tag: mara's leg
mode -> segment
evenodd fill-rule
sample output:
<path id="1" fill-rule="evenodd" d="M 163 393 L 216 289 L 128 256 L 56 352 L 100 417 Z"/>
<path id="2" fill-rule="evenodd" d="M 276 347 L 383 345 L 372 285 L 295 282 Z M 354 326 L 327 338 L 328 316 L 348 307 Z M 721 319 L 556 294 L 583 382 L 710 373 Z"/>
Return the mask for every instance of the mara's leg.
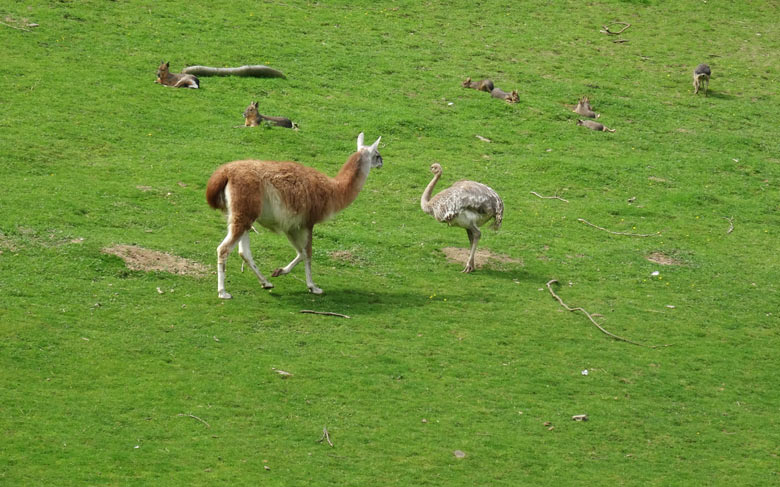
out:
<path id="1" fill-rule="evenodd" d="M 699 83 L 698 79 L 694 73 L 693 83 L 694 89 L 694 94 L 697 94 L 699 89 Z"/>
<path id="2" fill-rule="evenodd" d="M 470 245 L 471 243 L 470 253 L 467 261 L 466 266 L 462 272 L 469 273 L 475 270 L 475 256 L 478 243 L 481 237 L 481 233 L 478 227 L 475 225 L 471 227 L 466 229 L 469 237 Z"/>
<path id="3" fill-rule="evenodd" d="M 705 80 L 705 96 L 709 95 L 708 94 L 708 89 L 709 77 L 706 77 Z"/>
<path id="4" fill-rule="evenodd" d="M 274 287 L 259 270 L 254 261 L 250 248 L 249 231 L 246 231 L 241 237 L 238 242 L 239 255 L 249 266 L 254 272 L 264 289 L 269 289 Z"/>

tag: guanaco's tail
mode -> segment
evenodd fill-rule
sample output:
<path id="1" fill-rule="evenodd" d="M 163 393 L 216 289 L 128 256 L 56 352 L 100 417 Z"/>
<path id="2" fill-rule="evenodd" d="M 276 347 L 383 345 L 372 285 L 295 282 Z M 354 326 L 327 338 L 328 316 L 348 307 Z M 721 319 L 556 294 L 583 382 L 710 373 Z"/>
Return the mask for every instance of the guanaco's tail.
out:
<path id="1" fill-rule="evenodd" d="M 226 186 L 228 182 L 228 178 L 224 166 L 217 169 L 212 175 L 208 181 L 206 191 L 206 200 L 211 207 L 215 209 L 226 210 L 226 206 L 224 192 Z"/>

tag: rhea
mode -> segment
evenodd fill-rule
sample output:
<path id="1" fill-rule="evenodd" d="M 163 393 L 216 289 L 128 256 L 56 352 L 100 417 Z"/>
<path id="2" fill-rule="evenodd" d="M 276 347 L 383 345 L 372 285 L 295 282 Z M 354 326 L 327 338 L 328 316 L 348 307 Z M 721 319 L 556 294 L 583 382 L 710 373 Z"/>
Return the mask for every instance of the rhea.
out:
<path id="1" fill-rule="evenodd" d="M 364 134 L 360 133 L 357 139 L 357 151 L 350 156 L 333 179 L 314 169 L 295 162 L 254 160 L 239 160 L 222 165 L 210 176 L 206 191 L 206 199 L 211 208 L 223 210 L 227 216 L 227 235 L 217 248 L 218 296 L 224 300 L 232 297 L 225 289 L 226 259 L 237 244 L 240 256 L 253 271 L 264 289 L 272 288 L 273 284 L 262 274 L 254 262 L 250 248 L 249 232 L 254 221 L 272 231 L 285 234 L 298 255 L 286 266 L 274 270 L 271 276 L 275 277 L 289 273 L 299 262 L 304 261 L 306 284 L 310 292 L 320 295 L 323 291 L 313 282 L 311 267 L 313 226 L 331 217 L 351 204 L 359 194 L 372 168 L 382 168 L 383 160 L 377 149 L 381 136 L 370 146 L 364 146 Z"/>
<path id="2" fill-rule="evenodd" d="M 431 197 L 433 191 L 442 174 L 441 164 L 435 163 L 429 167 L 434 176 L 423 192 L 421 199 L 421 207 L 424 212 L 431 215 L 440 222 L 466 229 L 470 244 L 470 253 L 465 267 L 462 272 L 469 273 L 475 269 L 475 259 L 476 249 L 482 233 L 479 228 L 492 219 L 494 221 L 492 226 L 494 230 L 498 230 L 502 223 L 504 206 L 502 200 L 494 190 L 482 183 L 466 180 L 457 181 L 448 188 Z"/>

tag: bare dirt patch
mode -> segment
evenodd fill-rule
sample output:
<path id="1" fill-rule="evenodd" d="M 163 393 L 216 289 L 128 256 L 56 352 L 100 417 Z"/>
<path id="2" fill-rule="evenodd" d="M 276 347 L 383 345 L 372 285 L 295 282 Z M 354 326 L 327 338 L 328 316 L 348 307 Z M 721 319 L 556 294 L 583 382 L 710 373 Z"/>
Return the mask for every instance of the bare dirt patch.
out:
<path id="1" fill-rule="evenodd" d="M 357 259 L 352 252 L 345 250 L 340 250 L 338 251 L 334 251 L 329 253 L 329 255 L 332 259 L 341 261 L 353 264 L 357 262 Z"/>
<path id="2" fill-rule="evenodd" d="M 660 252 L 654 252 L 645 257 L 648 261 L 662 265 L 683 265 L 683 262 L 679 260 Z"/>
<path id="3" fill-rule="evenodd" d="M 132 270 L 148 271 L 161 271 L 176 274 L 200 277 L 204 276 L 208 273 L 208 269 L 201 263 L 177 256 L 132 245 L 117 245 L 102 249 L 103 253 L 117 256 L 125 261 L 127 267 Z"/>
<path id="4" fill-rule="evenodd" d="M 523 265 L 522 259 L 516 259 L 504 254 L 497 254 L 485 249 L 478 248 L 475 257 L 475 264 L 477 268 L 490 267 L 501 267 L 501 264 L 516 264 Z M 446 247 L 442 249 L 449 262 L 462 263 L 464 264 L 468 258 L 470 250 L 465 248 Z"/>

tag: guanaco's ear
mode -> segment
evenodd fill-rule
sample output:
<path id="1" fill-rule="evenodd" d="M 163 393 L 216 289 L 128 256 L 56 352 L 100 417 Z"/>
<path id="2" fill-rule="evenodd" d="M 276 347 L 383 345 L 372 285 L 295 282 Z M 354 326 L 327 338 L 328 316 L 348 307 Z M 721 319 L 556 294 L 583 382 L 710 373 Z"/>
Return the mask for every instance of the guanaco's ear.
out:
<path id="1" fill-rule="evenodd" d="M 376 151 L 376 150 L 381 139 L 381 135 L 370 148 L 371 151 Z"/>
<path id="2" fill-rule="evenodd" d="M 363 146 L 364 138 L 364 133 L 362 132 L 358 135 L 357 140 L 357 150 L 360 151 Z"/>

